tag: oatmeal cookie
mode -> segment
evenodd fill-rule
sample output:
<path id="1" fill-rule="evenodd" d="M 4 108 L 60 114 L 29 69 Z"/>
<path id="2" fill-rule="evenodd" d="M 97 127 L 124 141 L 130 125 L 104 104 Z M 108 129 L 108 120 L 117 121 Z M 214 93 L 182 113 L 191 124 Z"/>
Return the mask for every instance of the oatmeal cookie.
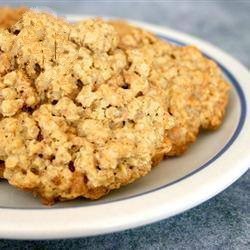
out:
<path id="1" fill-rule="evenodd" d="M 47 205 L 58 200 L 66 200 L 82 197 L 96 199 L 106 194 L 111 190 L 127 184 L 145 175 L 151 170 L 152 162 L 156 163 L 159 159 L 159 155 L 167 154 L 171 149 L 171 141 L 167 139 L 168 132 L 175 124 L 174 118 L 167 112 L 165 92 L 159 87 L 149 80 L 151 63 L 148 63 L 142 52 L 136 50 L 128 54 L 122 49 L 118 47 L 119 37 L 113 26 L 99 19 L 89 20 L 74 24 L 70 24 L 63 20 L 43 13 L 26 12 L 22 19 L 8 30 L 0 31 L 1 68 L 0 75 L 0 161 L 5 164 L 3 175 L 11 185 L 38 194 Z"/>
<path id="2" fill-rule="evenodd" d="M 18 8 L 1 7 L 0 10 L 0 28 L 9 28 L 19 20 L 26 11 L 26 8 L 22 7 Z M 5 70 L 6 66 L 9 62 L 8 57 L 7 59 L 6 55 L 1 55 L 1 52 L 0 54 L 1 61 L 0 68 L 0 72 Z M 1 161 L 0 159 L 0 178 L 3 178 L 4 166 L 4 161 Z M 0 39 L 2 38 L 1 36 Z"/>
<path id="3" fill-rule="evenodd" d="M 121 21 L 112 21 L 110 22 L 117 31 L 120 38 L 118 47 L 124 49 L 129 58 L 134 57 L 137 52 L 143 54 L 146 62 L 152 66 L 148 77 L 149 81 L 153 86 L 157 86 L 166 92 L 167 100 L 167 106 L 168 112 L 176 119 L 176 126 L 172 128 L 168 134 L 168 138 L 170 138 L 173 145 L 172 149 L 166 155 L 177 155 L 181 154 L 187 149 L 188 145 L 196 140 L 200 129 L 216 129 L 222 122 L 228 100 L 229 85 L 223 78 L 219 68 L 216 63 L 203 56 L 201 52 L 196 48 L 192 46 L 186 46 L 182 47 L 171 44 L 158 38 L 150 33 Z"/>
<path id="4" fill-rule="evenodd" d="M 27 10 L 25 7 L 14 8 L 6 7 L 1 7 L 0 10 L 0 28 L 8 28 L 10 27 L 18 21 Z"/>

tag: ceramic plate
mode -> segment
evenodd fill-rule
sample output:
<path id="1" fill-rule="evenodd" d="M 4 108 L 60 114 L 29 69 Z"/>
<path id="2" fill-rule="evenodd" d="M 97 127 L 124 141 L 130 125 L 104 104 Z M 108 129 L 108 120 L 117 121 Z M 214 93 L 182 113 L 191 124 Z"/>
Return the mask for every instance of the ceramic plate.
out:
<path id="1" fill-rule="evenodd" d="M 250 139 L 250 121 L 248 111 L 250 107 L 250 75 L 247 69 L 229 55 L 208 43 L 173 30 L 138 22 L 136 24 L 155 33 L 163 39 L 179 45 L 192 44 L 198 47 L 209 57 L 215 60 L 232 86 L 231 96 L 224 123 L 220 129 L 211 133 L 203 133 L 199 138 L 196 143 L 191 146 L 187 153 L 180 157 L 166 160 L 152 170 L 150 174 L 136 182 L 112 193 L 99 201 L 76 200 L 76 201 L 60 203 L 50 208 L 44 206 L 30 194 L 17 190 L 9 185 L 4 181 L 0 181 L 0 238 L 27 239 L 38 239 L 61 238 L 96 235 L 132 228 L 147 224 L 178 214 L 203 202 L 214 196 L 226 188 L 239 178 L 248 168 L 250 161 L 250 156 L 248 147 Z M 69 20 L 74 21 L 84 18 L 77 16 L 68 16 Z"/>

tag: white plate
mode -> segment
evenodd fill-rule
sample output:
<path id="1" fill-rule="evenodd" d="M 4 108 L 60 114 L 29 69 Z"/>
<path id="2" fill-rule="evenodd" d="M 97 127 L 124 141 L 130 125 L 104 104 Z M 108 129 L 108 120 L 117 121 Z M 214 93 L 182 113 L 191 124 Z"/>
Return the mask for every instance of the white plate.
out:
<path id="1" fill-rule="evenodd" d="M 175 215 L 193 207 L 207 200 L 225 189 L 247 171 L 250 160 L 249 148 L 250 122 L 248 111 L 250 107 L 250 74 L 242 65 L 230 56 L 206 42 L 182 33 L 169 29 L 137 22 L 140 26 L 152 31 L 165 39 L 178 44 L 193 44 L 200 48 L 206 55 L 217 61 L 225 75 L 232 84 L 232 88 L 228 110 L 223 126 L 216 132 L 202 134 L 194 145 L 181 157 L 164 161 L 146 177 L 128 186 L 113 192 L 108 196 L 98 201 L 93 202 L 83 200 L 61 203 L 50 208 L 40 205 L 38 199 L 33 198 L 31 194 L 22 192 L 11 187 L 1 180 L 0 187 L 0 238 L 33 239 L 63 238 L 95 235 L 127 229 L 147 224 Z M 75 16 L 69 16 L 69 20 L 77 20 L 82 18 Z"/>

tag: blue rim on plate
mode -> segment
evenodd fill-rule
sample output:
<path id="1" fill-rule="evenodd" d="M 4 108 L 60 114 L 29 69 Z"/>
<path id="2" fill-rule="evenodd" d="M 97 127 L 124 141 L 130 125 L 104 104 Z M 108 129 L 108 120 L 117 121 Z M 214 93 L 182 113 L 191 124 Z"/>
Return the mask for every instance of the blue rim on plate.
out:
<path id="1" fill-rule="evenodd" d="M 90 206 L 102 205 L 105 204 L 112 203 L 129 199 L 134 198 L 148 194 L 165 188 L 175 184 L 183 180 L 188 178 L 193 175 L 207 167 L 227 151 L 230 146 L 232 145 L 239 135 L 242 129 L 246 119 L 247 108 L 245 95 L 240 85 L 237 80 L 232 73 L 216 60 L 209 56 L 203 53 L 207 57 L 215 61 L 222 71 L 227 77 L 229 81 L 234 87 L 236 91 L 240 101 L 240 106 L 241 108 L 240 112 L 240 116 L 238 124 L 232 136 L 223 148 L 209 160 L 203 164 L 195 170 L 180 178 L 176 180 L 153 189 L 137 194 L 122 198 L 120 198 L 110 201 L 105 201 L 92 204 L 85 204 L 75 207 L 55 207 L 49 208 L 50 210 L 76 208 L 80 208 Z M 166 36 L 157 35 L 162 39 L 174 44 L 181 46 L 185 46 L 187 44 Z M 0 209 L 4 209 L 37 210 L 43 210 L 47 208 L 26 208 L 0 207 Z"/>

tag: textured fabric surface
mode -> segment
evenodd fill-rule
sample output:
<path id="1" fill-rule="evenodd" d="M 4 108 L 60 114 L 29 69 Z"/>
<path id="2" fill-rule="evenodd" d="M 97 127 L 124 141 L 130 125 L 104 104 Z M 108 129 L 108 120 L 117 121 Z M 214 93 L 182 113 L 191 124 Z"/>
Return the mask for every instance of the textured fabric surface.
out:
<path id="1" fill-rule="evenodd" d="M 182 214 L 154 224 L 123 232 L 100 236 L 70 240 L 48 241 L 20 241 L 0 240 L 0 249 L 250 249 L 250 243 L 250 170 L 245 175 L 225 191 L 205 203 Z M 48 7 L 59 13 L 72 13 L 77 14 L 114 16 L 145 21 L 170 27 L 202 38 L 223 49 L 241 61 L 246 66 L 250 69 L 250 1 L 215 1 L 211 0 L 203 1 L 118 1 L 62 1 L 22 1 L 22 4 L 34 7 Z M 0 1 L 0 5 L 8 4 L 17 5 L 20 1 Z"/>

